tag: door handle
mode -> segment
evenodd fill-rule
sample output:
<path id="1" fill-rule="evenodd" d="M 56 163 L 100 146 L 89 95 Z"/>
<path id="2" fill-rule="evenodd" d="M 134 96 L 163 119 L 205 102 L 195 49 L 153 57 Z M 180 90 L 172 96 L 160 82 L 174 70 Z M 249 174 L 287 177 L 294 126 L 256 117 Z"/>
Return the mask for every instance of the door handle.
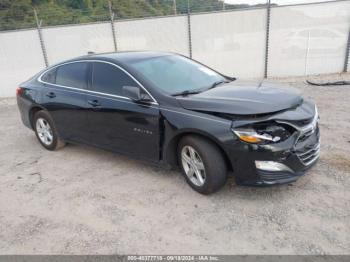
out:
<path id="1" fill-rule="evenodd" d="M 89 104 L 94 107 L 96 107 L 101 106 L 101 105 L 98 100 L 88 100 L 88 104 Z"/>
<path id="2" fill-rule="evenodd" d="M 56 96 L 57 95 L 53 92 L 50 92 L 45 95 L 50 98 L 55 98 Z"/>

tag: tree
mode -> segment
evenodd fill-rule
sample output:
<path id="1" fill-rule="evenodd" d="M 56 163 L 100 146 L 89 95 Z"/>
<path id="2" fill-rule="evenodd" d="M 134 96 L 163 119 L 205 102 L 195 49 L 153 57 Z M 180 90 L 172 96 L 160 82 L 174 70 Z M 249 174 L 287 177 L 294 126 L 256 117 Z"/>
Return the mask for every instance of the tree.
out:
<path id="1" fill-rule="evenodd" d="M 34 27 L 35 23 L 33 12 L 34 7 L 37 11 L 40 19 L 42 19 L 44 25 L 52 25 L 89 22 L 108 20 L 109 11 L 108 8 L 108 0 L 18 0 L 14 1 L 8 0 L 0 0 L 0 30 Z M 112 0 L 112 8 L 118 19 L 155 16 L 174 15 L 173 0 Z M 218 0 L 189 0 L 191 12 L 198 12 L 222 10 L 222 3 Z M 178 14 L 186 13 L 188 0 L 176 0 Z M 226 4 L 226 10 L 234 6 Z"/>

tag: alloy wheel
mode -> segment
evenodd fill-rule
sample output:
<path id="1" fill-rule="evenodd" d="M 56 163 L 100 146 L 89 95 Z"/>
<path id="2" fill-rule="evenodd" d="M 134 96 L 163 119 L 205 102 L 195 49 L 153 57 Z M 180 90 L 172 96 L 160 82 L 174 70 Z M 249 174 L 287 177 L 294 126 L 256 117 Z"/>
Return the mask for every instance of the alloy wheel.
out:
<path id="1" fill-rule="evenodd" d="M 48 121 L 43 118 L 38 118 L 36 122 L 36 131 L 41 142 L 48 146 L 49 146 L 52 144 L 53 140 L 53 134 L 52 129 Z"/>
<path id="2" fill-rule="evenodd" d="M 204 185 L 206 178 L 206 176 L 204 164 L 200 156 L 196 150 L 193 147 L 189 146 L 184 146 L 181 151 L 181 159 L 183 168 L 186 174 L 189 179 L 194 185 L 199 186 L 199 187 Z"/>

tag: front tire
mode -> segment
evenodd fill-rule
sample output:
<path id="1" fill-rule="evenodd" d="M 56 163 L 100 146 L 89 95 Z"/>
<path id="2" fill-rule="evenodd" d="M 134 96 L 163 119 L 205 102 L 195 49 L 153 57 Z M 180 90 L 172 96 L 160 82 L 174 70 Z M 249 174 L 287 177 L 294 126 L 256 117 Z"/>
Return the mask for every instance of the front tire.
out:
<path id="1" fill-rule="evenodd" d="M 38 111 L 34 116 L 33 121 L 33 125 L 36 136 L 43 147 L 47 149 L 48 150 L 53 151 L 58 149 L 64 146 L 66 144 L 59 137 L 53 121 L 51 117 L 48 112 L 41 110 L 43 111 Z"/>
<path id="2" fill-rule="evenodd" d="M 187 182 L 196 192 L 207 195 L 216 192 L 224 186 L 227 180 L 227 167 L 223 155 L 217 146 L 208 140 L 195 136 L 187 136 L 180 140 L 178 147 L 178 161 Z"/>

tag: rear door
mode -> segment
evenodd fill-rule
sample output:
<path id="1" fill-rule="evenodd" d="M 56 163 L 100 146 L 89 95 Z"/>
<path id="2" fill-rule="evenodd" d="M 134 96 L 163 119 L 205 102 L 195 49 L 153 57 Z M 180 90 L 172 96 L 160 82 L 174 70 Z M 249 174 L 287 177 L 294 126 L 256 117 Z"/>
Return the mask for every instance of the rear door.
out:
<path id="1" fill-rule="evenodd" d="M 54 68 L 43 75 L 40 80 L 44 85 L 44 91 L 42 95 L 43 103 L 44 107 L 49 111 L 52 117 L 60 135 L 63 139 L 71 141 L 84 142 L 88 140 L 89 136 L 89 131 L 87 127 L 87 115 L 86 111 L 87 107 L 86 99 L 87 82 L 89 63 L 82 61 L 64 64 Z"/>
<path id="2" fill-rule="evenodd" d="M 152 104 L 141 104 L 134 102 L 122 95 L 122 86 L 140 86 L 125 70 L 113 64 L 105 62 L 93 62 L 92 64 L 90 93 L 88 94 L 87 99 L 89 105 L 88 116 L 88 120 L 91 132 L 91 136 L 90 141 L 96 145 L 116 151 L 129 154 L 150 160 L 159 161 L 159 110 L 158 105 Z"/>

